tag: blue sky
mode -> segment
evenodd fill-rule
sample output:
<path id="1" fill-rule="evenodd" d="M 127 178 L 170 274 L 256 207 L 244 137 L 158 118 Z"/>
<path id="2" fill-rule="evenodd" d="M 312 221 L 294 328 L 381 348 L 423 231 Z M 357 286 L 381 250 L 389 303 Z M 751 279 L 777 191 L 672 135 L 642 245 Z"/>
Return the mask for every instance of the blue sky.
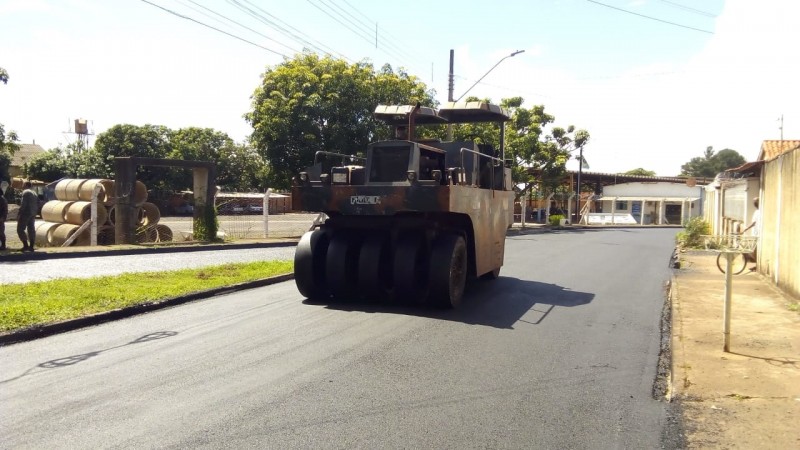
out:
<path id="1" fill-rule="evenodd" d="M 50 148 L 75 140 L 68 132 L 71 119 L 87 118 L 96 134 L 120 123 L 164 125 L 174 129 L 190 126 L 210 127 L 227 133 L 237 141 L 244 141 L 251 130 L 241 116 L 250 109 L 250 97 L 266 67 L 278 64 L 308 44 L 352 61 L 369 60 L 378 68 L 385 63 L 404 68 L 437 91 L 438 100 L 446 101 L 449 49 L 455 49 L 455 98 L 459 96 L 499 60 L 517 49 L 526 51 L 499 64 L 470 94 L 495 99 L 522 95 L 526 107 L 543 103 L 559 124 L 588 129 L 593 138 L 584 151 L 592 171 L 621 172 L 640 167 L 665 175 L 677 175 L 681 165 L 711 146 L 718 150 L 731 147 L 750 160 L 756 158 L 762 139 L 780 139 L 779 118 L 783 114 L 785 139 L 800 139 L 800 90 L 797 86 L 799 29 L 793 21 L 800 16 L 800 3 L 789 0 L 641 0 L 417 1 L 396 2 L 356 0 L 147 0 L 155 4 L 258 44 L 252 45 L 178 17 L 141 0 L 0 0 L 0 65 L 10 73 L 9 84 L 0 88 L 0 123 L 18 132 L 22 141 Z M 272 25 L 259 21 L 236 6 L 236 2 L 270 20 Z M 275 30 L 275 23 L 291 32 L 290 37 Z M 248 30 L 227 20 L 233 20 L 255 31 Z M 374 44 L 377 23 L 378 49 Z"/>

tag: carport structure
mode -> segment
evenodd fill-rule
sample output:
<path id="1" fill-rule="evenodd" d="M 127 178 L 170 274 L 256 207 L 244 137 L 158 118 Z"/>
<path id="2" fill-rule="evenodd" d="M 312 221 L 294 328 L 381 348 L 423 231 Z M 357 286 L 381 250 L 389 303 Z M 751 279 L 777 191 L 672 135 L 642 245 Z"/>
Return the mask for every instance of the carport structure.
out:
<path id="1" fill-rule="evenodd" d="M 135 243 L 135 228 L 136 224 L 133 200 L 136 181 L 136 169 L 140 166 L 174 167 L 191 169 L 193 173 L 194 213 L 195 222 L 204 218 L 206 207 L 213 207 L 214 199 L 216 192 L 216 164 L 212 162 L 138 157 L 115 157 L 115 194 L 117 205 L 115 228 L 115 240 L 117 244 L 128 244 Z"/>
<path id="2" fill-rule="evenodd" d="M 609 211 L 609 214 L 600 214 L 595 217 L 606 216 L 599 220 L 593 222 L 597 224 L 618 224 L 617 215 L 621 213 L 626 215 L 630 214 L 640 226 L 645 225 L 680 225 L 686 220 L 699 214 L 700 209 L 699 205 L 700 197 L 663 197 L 641 196 L 604 196 L 594 200 L 601 203 L 602 212 Z M 592 223 L 591 216 L 585 222 Z M 625 208 L 619 208 L 622 204 Z"/>

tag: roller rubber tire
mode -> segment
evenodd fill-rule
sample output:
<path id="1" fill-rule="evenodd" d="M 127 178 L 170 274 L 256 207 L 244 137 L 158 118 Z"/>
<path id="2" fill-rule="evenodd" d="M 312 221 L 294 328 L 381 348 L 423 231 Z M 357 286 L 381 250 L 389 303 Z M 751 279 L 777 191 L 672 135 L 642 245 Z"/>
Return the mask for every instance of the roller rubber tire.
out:
<path id="1" fill-rule="evenodd" d="M 432 245 L 430 264 L 430 287 L 431 301 L 439 306 L 454 308 L 461 304 L 465 288 L 468 268 L 468 259 L 465 241 L 462 237 L 450 234 L 445 234 L 437 238 Z"/>
<path id="2" fill-rule="evenodd" d="M 391 275 L 389 272 L 389 263 L 388 259 L 389 255 L 387 235 L 379 234 L 374 234 L 367 237 L 363 243 L 360 250 L 358 265 L 358 287 L 361 294 L 365 299 L 370 300 L 382 299 L 386 296 Z"/>
<path id="3" fill-rule="evenodd" d="M 328 244 L 328 236 L 323 230 L 319 229 L 306 233 L 302 236 L 296 248 L 294 260 L 294 268 L 295 282 L 300 294 L 309 299 L 319 299 L 327 296 L 327 290 L 325 284 L 325 263 Z"/>
<path id="4" fill-rule="evenodd" d="M 353 297 L 355 288 L 357 281 L 357 263 L 359 244 L 357 237 L 348 233 L 338 233 L 333 236 L 328 247 L 326 258 L 326 263 L 325 278 L 328 289 L 335 299 L 342 300 Z"/>
<path id="5" fill-rule="evenodd" d="M 421 304 L 427 300 L 429 291 L 428 278 L 429 251 L 421 233 L 408 233 L 399 237 L 393 260 L 393 287 L 395 300 L 400 302 Z"/>

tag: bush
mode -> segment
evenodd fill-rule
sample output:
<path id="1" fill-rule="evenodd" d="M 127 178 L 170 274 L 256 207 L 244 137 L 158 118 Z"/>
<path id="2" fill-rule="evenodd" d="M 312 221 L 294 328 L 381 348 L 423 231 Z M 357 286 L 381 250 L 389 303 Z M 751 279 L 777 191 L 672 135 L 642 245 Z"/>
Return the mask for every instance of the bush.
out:
<path id="1" fill-rule="evenodd" d="M 684 230 L 680 232 L 676 235 L 676 243 L 683 248 L 704 248 L 704 241 L 703 236 L 712 234 L 710 224 L 700 217 L 694 217 L 684 222 Z"/>
<path id="2" fill-rule="evenodd" d="M 560 226 L 560 221 L 566 218 L 562 215 L 558 214 L 554 215 L 550 215 L 549 217 L 549 221 L 550 225 L 556 226 Z"/>

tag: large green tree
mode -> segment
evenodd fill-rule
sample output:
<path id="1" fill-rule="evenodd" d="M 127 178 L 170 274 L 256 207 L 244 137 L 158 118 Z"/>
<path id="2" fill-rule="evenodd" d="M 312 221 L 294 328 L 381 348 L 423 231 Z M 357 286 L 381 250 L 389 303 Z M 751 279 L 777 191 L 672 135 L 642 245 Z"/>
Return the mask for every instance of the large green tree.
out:
<path id="1" fill-rule="evenodd" d="M 256 149 L 264 156 L 270 166 L 269 185 L 276 188 L 289 188 L 293 175 L 313 163 L 314 155 L 317 151 L 333 151 L 348 154 L 363 153 L 370 140 L 388 137 L 387 128 L 378 126 L 372 116 L 375 106 L 381 103 L 421 104 L 434 107 L 433 92 L 415 77 L 401 71 L 396 72 L 388 65 L 376 72 L 371 64 L 365 62 L 353 63 L 309 53 L 304 53 L 273 67 L 267 69 L 252 97 L 252 110 L 244 116 L 253 128 L 251 140 Z"/>
<path id="2" fill-rule="evenodd" d="M 744 157 L 734 150 L 730 149 L 725 149 L 715 153 L 712 146 L 708 146 L 702 157 L 695 157 L 681 166 L 681 176 L 708 177 L 714 177 L 719 173 L 731 168 L 736 167 L 746 162 Z"/>
<path id="3" fill-rule="evenodd" d="M 588 131 L 570 125 L 565 128 L 553 125 L 556 117 L 547 113 L 544 105 L 535 105 L 529 108 L 522 107 L 524 100 L 521 96 L 501 100 L 500 105 L 510 110 L 512 119 L 506 125 L 506 159 L 512 161 L 512 177 L 517 194 L 521 195 L 532 189 L 544 192 L 553 192 L 563 185 L 567 161 L 579 148 L 588 144 L 590 137 Z M 493 124 L 463 124 L 454 127 L 454 139 L 475 139 L 480 142 L 497 145 L 499 141 L 499 128 Z M 479 101 L 478 97 L 470 97 L 466 101 Z"/>
<path id="4" fill-rule="evenodd" d="M 237 144 L 225 133 L 207 128 L 190 127 L 175 131 L 170 134 L 170 143 L 172 150 L 168 157 L 174 159 L 204 161 L 211 161 L 217 164 L 217 184 L 225 190 L 233 191 L 262 190 L 266 188 L 266 164 L 260 155 L 245 145 Z M 173 174 L 173 185 L 182 188 L 192 188 L 192 177 L 191 172 L 185 169 L 174 169 Z"/>

